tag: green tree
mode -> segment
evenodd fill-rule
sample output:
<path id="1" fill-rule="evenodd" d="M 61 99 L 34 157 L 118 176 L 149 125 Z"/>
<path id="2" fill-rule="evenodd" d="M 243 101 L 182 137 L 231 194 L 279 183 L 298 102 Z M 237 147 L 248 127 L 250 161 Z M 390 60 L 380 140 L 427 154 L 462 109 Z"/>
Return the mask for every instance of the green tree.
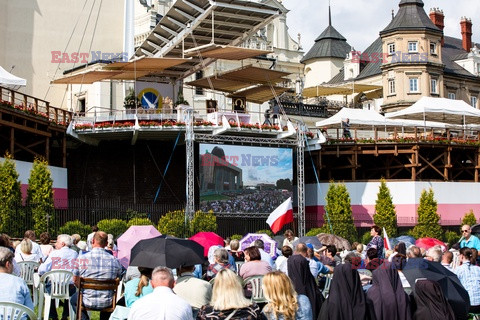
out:
<path id="1" fill-rule="evenodd" d="M 397 220 L 395 208 L 393 204 L 392 197 L 386 183 L 385 179 L 382 178 L 378 193 L 376 202 L 375 207 L 375 213 L 373 217 L 374 223 L 381 228 L 385 228 L 386 231 L 389 237 L 395 237 L 397 234 Z"/>
<path id="2" fill-rule="evenodd" d="M 434 197 L 434 193 L 432 189 L 428 190 L 430 191 L 423 190 L 420 198 L 420 202 L 417 213 L 418 215 L 418 223 L 414 228 L 412 233 L 415 238 L 432 237 L 432 238 L 443 239 L 443 231 L 439 223 L 440 218 L 437 212 L 437 203 Z"/>
<path id="3" fill-rule="evenodd" d="M 75 221 L 70 221 L 66 222 L 63 226 L 59 228 L 59 234 L 66 234 L 70 235 L 74 234 L 78 234 L 80 235 L 82 239 L 86 239 L 89 233 L 91 233 L 91 229 L 90 225 L 84 225 L 81 221 L 77 220 L 73 220 Z"/>
<path id="4" fill-rule="evenodd" d="M 192 220 L 190 222 L 190 227 L 191 235 L 193 235 L 199 232 L 204 232 L 208 231 L 215 232 L 217 231 L 217 222 L 216 217 L 212 211 L 207 212 L 197 211 L 194 215 Z"/>
<path id="5" fill-rule="evenodd" d="M 20 236 L 25 229 L 25 220 L 24 211 L 21 205 L 22 198 L 21 193 L 21 185 L 19 179 L 19 175 L 16 169 L 15 163 L 10 155 L 6 153 L 4 162 L 0 164 L 0 231 L 8 234 L 12 236 Z"/>
<path id="6" fill-rule="evenodd" d="M 27 202 L 31 210 L 31 214 L 34 224 L 33 228 L 37 235 L 45 231 L 53 233 L 53 228 L 55 217 L 53 194 L 53 182 L 47 161 L 43 159 L 36 158 L 33 163 L 33 165 L 28 182 Z"/>
<path id="7" fill-rule="evenodd" d="M 473 225 L 477 224 L 477 220 L 472 209 L 467 213 L 466 213 L 462 220 L 462 226 L 465 225 L 473 226 Z"/>
<path id="8" fill-rule="evenodd" d="M 189 221 L 185 219 L 185 210 L 177 210 L 175 211 L 169 212 L 160 218 L 157 229 L 159 230 L 159 232 L 165 235 L 172 235 L 178 237 L 188 237 L 189 233 Z"/>
<path id="9" fill-rule="evenodd" d="M 351 242 L 357 241 L 357 232 L 354 223 L 351 207 L 351 202 L 349 194 L 345 184 L 336 184 L 332 181 L 330 184 L 329 189 L 327 193 L 324 220 L 326 225 L 330 222 L 331 226 L 326 226 L 326 231 L 344 238 Z M 328 218 L 326 217 L 328 212 Z"/>
<path id="10" fill-rule="evenodd" d="M 128 227 L 136 225 L 136 226 L 149 225 L 154 225 L 152 221 L 151 220 L 147 218 L 142 218 L 137 217 L 130 219 L 128 222 Z"/>

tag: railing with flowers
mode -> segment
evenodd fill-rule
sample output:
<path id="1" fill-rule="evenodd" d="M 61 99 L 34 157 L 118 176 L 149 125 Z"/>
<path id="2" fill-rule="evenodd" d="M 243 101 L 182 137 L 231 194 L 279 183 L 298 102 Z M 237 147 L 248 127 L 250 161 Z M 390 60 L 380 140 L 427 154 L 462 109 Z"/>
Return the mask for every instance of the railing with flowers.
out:
<path id="1" fill-rule="evenodd" d="M 67 126 L 72 119 L 72 113 L 63 109 L 51 106 L 49 102 L 35 97 L 31 96 L 6 88 L 0 86 L 0 107 L 11 109 L 24 114 L 46 120 L 53 124 L 63 126 Z"/>

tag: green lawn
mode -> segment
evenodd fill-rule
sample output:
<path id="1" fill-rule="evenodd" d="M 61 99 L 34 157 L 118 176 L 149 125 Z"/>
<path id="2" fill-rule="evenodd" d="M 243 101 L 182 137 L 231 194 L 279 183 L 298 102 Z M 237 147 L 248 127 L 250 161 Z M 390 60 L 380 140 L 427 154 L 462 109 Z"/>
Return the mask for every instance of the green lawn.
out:
<path id="1" fill-rule="evenodd" d="M 226 200 L 230 199 L 230 197 L 222 195 L 207 195 L 205 196 L 200 196 L 200 201 L 207 201 L 222 200 Z"/>

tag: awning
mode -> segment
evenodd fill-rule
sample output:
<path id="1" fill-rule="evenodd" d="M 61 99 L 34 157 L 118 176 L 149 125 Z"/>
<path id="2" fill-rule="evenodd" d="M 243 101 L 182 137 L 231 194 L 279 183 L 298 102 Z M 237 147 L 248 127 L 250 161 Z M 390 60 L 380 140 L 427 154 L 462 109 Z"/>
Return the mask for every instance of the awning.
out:
<path id="1" fill-rule="evenodd" d="M 143 58 L 127 62 L 117 62 L 106 65 L 103 69 L 114 69 L 130 71 L 150 71 L 152 72 L 159 71 L 188 62 L 191 59 L 173 58 Z"/>
<path id="2" fill-rule="evenodd" d="M 211 76 L 213 77 L 208 77 L 186 83 L 188 85 L 207 89 L 211 89 L 219 91 L 227 92 L 231 93 L 251 86 L 253 84 L 240 81 L 238 81 L 220 78 L 215 77 Z"/>
<path id="3" fill-rule="evenodd" d="M 382 89 L 382 86 L 375 85 L 371 85 L 355 83 L 345 83 L 334 86 L 332 85 L 321 85 L 313 87 L 305 88 L 303 91 L 302 95 L 307 98 L 324 96 L 333 95 L 348 95 L 356 93 L 364 92 L 366 94 L 370 91 Z"/>
<path id="4" fill-rule="evenodd" d="M 227 97 L 245 97 L 248 102 L 251 102 L 261 104 L 272 99 L 277 96 L 289 90 L 289 88 L 281 87 L 273 87 L 266 85 L 262 85 L 257 87 L 246 89 L 247 90 L 238 91 L 233 94 L 228 95 Z"/>
<path id="5" fill-rule="evenodd" d="M 52 81 L 52 84 L 91 84 L 98 81 L 101 81 L 108 78 L 120 75 L 123 71 L 109 71 L 93 70 L 89 70 L 91 71 L 84 72 L 69 76 L 57 79 Z"/>
<path id="6" fill-rule="evenodd" d="M 220 45 L 214 44 L 209 44 L 203 47 L 193 48 L 185 51 L 185 55 L 190 56 L 200 56 L 206 58 L 222 59 L 231 60 L 241 60 L 258 56 L 265 55 L 273 52 L 271 51 L 253 49 L 241 47 Z"/>
<path id="7" fill-rule="evenodd" d="M 14 90 L 18 90 L 21 86 L 26 86 L 26 80 L 22 78 L 16 76 L 8 72 L 0 66 L 0 85 L 7 88 Z"/>

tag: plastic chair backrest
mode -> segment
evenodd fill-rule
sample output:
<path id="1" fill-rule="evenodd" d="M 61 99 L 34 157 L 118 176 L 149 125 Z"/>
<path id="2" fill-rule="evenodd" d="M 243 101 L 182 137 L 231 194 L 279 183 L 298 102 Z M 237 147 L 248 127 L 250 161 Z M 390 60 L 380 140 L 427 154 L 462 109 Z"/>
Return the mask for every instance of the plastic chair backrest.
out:
<path id="1" fill-rule="evenodd" d="M 238 276 L 240 274 L 240 270 L 241 266 L 246 262 L 243 261 L 237 261 L 235 262 L 236 268 L 236 272 Z"/>
<path id="2" fill-rule="evenodd" d="M 0 318 L 1 318 L 5 320 L 21 320 L 24 315 L 28 316 L 29 319 L 33 320 L 37 319 L 37 317 L 34 312 L 30 309 L 23 305 L 11 302 L 0 302 Z"/>
<path id="3" fill-rule="evenodd" d="M 28 285 L 32 285 L 34 284 L 33 277 L 34 272 L 35 274 L 35 269 L 39 267 L 40 264 L 36 262 L 32 261 L 23 261 L 17 263 L 20 269 L 20 276 L 27 284 Z"/>
<path id="4" fill-rule="evenodd" d="M 324 299 L 325 298 L 327 298 L 329 293 L 330 288 L 333 277 L 333 274 L 328 274 L 324 277 L 326 278 L 325 286 L 323 290 Z"/>
<path id="5" fill-rule="evenodd" d="M 50 283 L 51 290 L 50 293 L 51 297 L 60 299 L 69 298 L 69 286 L 71 282 L 73 275 L 72 271 L 62 270 L 53 270 L 48 272 L 47 272 L 41 276 L 40 281 L 43 290 L 43 292 L 48 280 Z"/>
<path id="6" fill-rule="evenodd" d="M 263 275 L 256 275 L 258 276 L 253 276 L 249 277 L 244 280 L 244 287 L 250 284 L 252 296 L 251 297 L 252 302 L 259 303 L 263 303 L 267 302 L 266 298 L 265 298 L 262 285 L 263 279 Z"/>

